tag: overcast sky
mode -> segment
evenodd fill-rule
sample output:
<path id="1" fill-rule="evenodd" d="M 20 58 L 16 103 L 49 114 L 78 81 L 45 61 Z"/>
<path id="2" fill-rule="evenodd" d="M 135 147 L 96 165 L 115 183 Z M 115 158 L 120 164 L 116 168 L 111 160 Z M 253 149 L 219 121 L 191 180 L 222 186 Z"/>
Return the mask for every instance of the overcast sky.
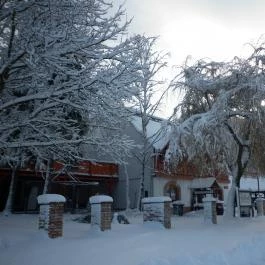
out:
<path id="1" fill-rule="evenodd" d="M 209 58 L 213 60 L 229 60 L 236 56 L 243 56 L 250 53 L 250 46 L 246 43 L 255 43 L 265 32 L 265 0 L 124 0 L 113 0 L 115 4 L 124 3 L 124 6 L 127 11 L 128 18 L 134 17 L 129 31 L 135 33 L 144 34 L 148 36 L 160 36 L 158 49 L 170 52 L 171 56 L 170 63 L 174 65 L 181 65 L 189 54 L 195 60 L 203 58 Z M 175 104 L 168 101 L 168 105 Z"/>
<path id="2" fill-rule="evenodd" d="M 190 55 L 196 59 L 204 58 L 206 57 L 217 60 L 226 60 L 231 58 L 235 55 L 240 55 L 246 53 L 247 48 L 244 44 L 255 41 L 265 33 L 265 0 L 126 0 L 124 4 L 129 18 L 133 16 L 133 21 L 129 30 L 135 33 L 142 33 L 152 36 L 160 36 L 159 48 L 171 53 L 173 64 L 182 64 L 186 57 Z M 124 2 L 121 0 L 113 0 L 117 3 Z"/>

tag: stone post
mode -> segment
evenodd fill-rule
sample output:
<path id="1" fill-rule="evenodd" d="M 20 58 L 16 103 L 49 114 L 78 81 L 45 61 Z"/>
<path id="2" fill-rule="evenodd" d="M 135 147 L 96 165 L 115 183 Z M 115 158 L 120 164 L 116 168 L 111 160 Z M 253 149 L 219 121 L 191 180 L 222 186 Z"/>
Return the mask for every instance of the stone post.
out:
<path id="1" fill-rule="evenodd" d="M 99 227 L 101 231 L 103 231 L 111 229 L 112 215 L 112 206 L 113 200 L 110 196 L 102 195 L 98 195 L 90 197 L 89 201 L 91 205 L 91 226 L 98 227 Z"/>
<path id="2" fill-rule="evenodd" d="M 209 194 L 208 193 L 204 199 L 203 197 L 204 214 L 204 221 L 207 223 L 217 224 L 216 204 L 216 199 L 214 198 Z"/>
<path id="3" fill-rule="evenodd" d="M 60 237 L 63 235 L 63 220 L 64 204 L 66 200 L 64 196 L 56 194 L 44 194 L 37 197 L 38 203 L 40 205 L 39 220 L 39 229 L 43 229 L 48 232 L 48 236 L 51 238 L 55 238 Z"/>
<path id="4" fill-rule="evenodd" d="M 265 199 L 263 198 L 257 198 L 256 201 L 257 212 L 257 216 L 263 216 L 264 214 Z"/>
<path id="5" fill-rule="evenodd" d="M 165 228 L 170 229 L 171 227 L 171 216 L 172 212 L 171 207 L 170 205 L 172 201 L 170 197 L 163 196 L 161 197 L 152 197 L 144 198 L 142 199 L 143 211 L 143 221 L 146 222 L 150 221 L 162 223 Z"/>

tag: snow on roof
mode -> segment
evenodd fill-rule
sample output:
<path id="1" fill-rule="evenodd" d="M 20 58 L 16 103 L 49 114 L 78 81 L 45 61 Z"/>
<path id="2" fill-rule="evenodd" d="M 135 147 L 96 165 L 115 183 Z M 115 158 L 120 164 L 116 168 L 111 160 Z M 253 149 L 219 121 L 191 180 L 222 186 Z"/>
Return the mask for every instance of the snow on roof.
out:
<path id="1" fill-rule="evenodd" d="M 37 198 L 39 204 L 48 204 L 52 202 L 65 202 L 66 200 L 64 196 L 57 194 L 41 194 L 43 195 L 39 195 Z"/>
<path id="2" fill-rule="evenodd" d="M 96 204 L 104 202 L 113 202 L 113 201 L 112 197 L 105 195 L 96 195 L 89 198 L 89 200 L 90 204 Z"/>
<path id="3" fill-rule="evenodd" d="M 147 125 L 147 136 L 149 140 L 149 143 L 153 145 L 153 147 L 159 150 L 163 149 L 167 143 L 169 138 L 170 130 L 170 126 L 168 126 L 164 125 L 164 121 L 161 119 L 153 119 L 151 117 Z M 132 118 L 132 123 L 138 132 L 142 133 L 142 119 L 140 116 L 134 115 Z"/>
<path id="4" fill-rule="evenodd" d="M 142 203 L 155 203 L 166 202 L 170 202 L 172 201 L 170 197 L 166 196 L 161 196 L 159 197 L 150 197 L 144 198 L 142 199 Z"/>
<path id="5" fill-rule="evenodd" d="M 195 189 L 210 188 L 216 180 L 214 177 L 209 177 L 207 178 L 197 178 L 193 179 L 191 183 L 190 188 Z"/>
<path id="6" fill-rule="evenodd" d="M 259 189 L 261 190 L 265 190 L 265 177 L 263 176 L 259 176 L 261 177 L 242 177 L 240 181 L 240 189 L 245 190 L 259 191 L 258 190 L 258 180 L 259 182 Z"/>

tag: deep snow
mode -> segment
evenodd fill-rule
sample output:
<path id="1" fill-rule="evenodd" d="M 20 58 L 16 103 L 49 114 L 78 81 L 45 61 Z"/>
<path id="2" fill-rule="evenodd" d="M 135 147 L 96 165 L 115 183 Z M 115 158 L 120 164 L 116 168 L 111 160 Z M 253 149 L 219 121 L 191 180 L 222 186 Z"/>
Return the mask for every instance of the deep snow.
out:
<path id="1" fill-rule="evenodd" d="M 265 264 L 265 217 L 235 219 L 226 223 L 218 216 L 218 225 L 208 225 L 203 222 L 203 217 L 198 213 L 172 218 L 172 229 L 168 230 L 157 224 L 150 223 L 143 225 L 141 215 L 132 212 L 128 217 L 132 224 L 127 225 L 113 223 L 111 231 L 101 232 L 92 228 L 89 224 L 72 221 L 77 215 L 64 215 L 64 237 L 59 239 L 50 239 L 37 228 L 38 215 L 22 215 L 0 216 L 0 265 L 71 265 L 75 264 L 100 265 L 215 265 L 223 264 L 228 265 L 258 265 Z"/>

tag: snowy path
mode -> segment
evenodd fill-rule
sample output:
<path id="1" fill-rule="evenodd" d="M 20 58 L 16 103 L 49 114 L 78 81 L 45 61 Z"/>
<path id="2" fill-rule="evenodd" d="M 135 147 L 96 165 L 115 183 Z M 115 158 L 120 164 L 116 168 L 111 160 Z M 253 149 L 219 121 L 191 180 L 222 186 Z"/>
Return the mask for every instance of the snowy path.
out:
<path id="1" fill-rule="evenodd" d="M 90 224 L 83 224 L 71 221 L 72 216 L 65 216 L 64 237 L 60 239 L 51 240 L 37 230 L 37 215 L 16 215 L 8 217 L 0 216 L 0 265 L 71 265 L 75 264 L 94 265 L 206 265 L 217 265 L 221 264 L 230 265 L 265 264 L 265 218 L 234 220 L 226 224 L 220 219 L 218 225 L 207 225 L 203 223 L 202 218 L 197 216 L 189 217 L 176 217 L 172 218 L 173 228 L 169 230 L 164 229 L 160 226 L 153 224 L 143 225 L 139 217 L 132 220 L 134 224 L 128 225 L 114 224 L 111 231 L 101 232 L 91 229 Z"/>

